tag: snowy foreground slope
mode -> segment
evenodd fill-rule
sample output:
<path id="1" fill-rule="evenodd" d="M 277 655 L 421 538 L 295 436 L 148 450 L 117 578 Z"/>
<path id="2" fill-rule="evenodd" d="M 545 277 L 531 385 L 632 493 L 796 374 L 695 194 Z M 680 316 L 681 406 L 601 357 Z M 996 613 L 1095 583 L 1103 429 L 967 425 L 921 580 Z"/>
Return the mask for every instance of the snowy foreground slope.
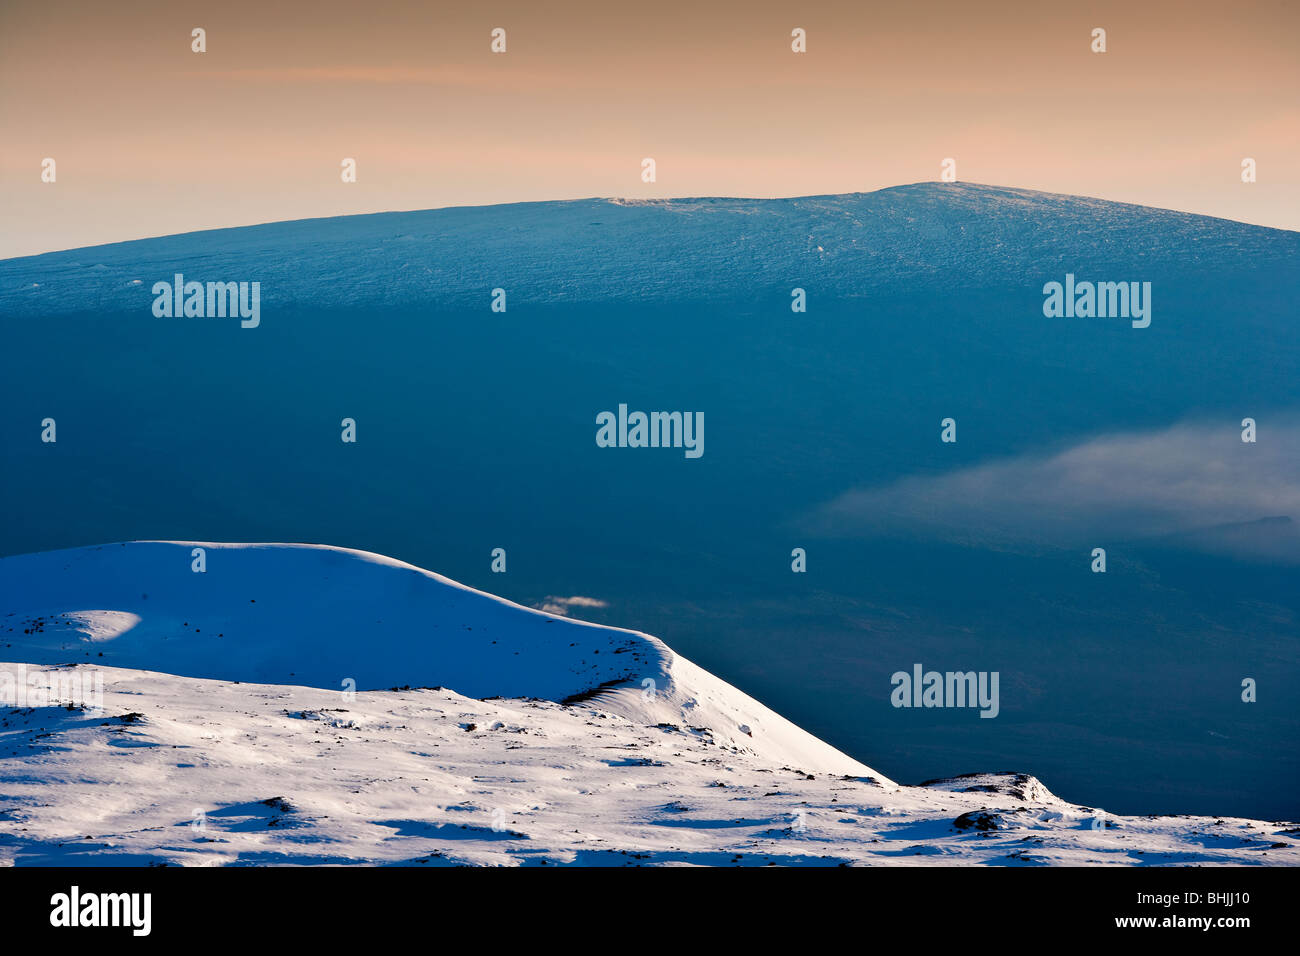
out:
<path id="1" fill-rule="evenodd" d="M 646 635 L 531 611 L 398 561 L 366 553 L 316 546 L 137 542 L 0 559 L 0 661 L 0 675 L 22 675 L 28 687 L 75 673 L 103 675 L 103 707 L 0 706 L 0 862 L 20 864 L 272 864 L 276 863 L 571 864 L 1111 863 L 1115 864 L 1300 863 L 1295 825 L 1192 817 L 1117 817 L 1062 801 L 1031 776 L 1013 773 L 972 775 L 903 787 L 820 741 Z M 207 572 L 191 572 L 192 548 L 207 549 Z"/>

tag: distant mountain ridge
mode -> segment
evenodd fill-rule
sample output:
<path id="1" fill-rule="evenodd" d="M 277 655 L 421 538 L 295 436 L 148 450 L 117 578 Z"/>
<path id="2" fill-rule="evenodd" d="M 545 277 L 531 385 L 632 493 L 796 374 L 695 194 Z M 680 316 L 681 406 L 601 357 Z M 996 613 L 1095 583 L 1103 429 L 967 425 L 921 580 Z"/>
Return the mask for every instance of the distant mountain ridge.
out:
<path id="1" fill-rule="evenodd" d="M 977 287 L 1040 283 L 1070 270 L 1125 268 L 1145 273 L 1204 264 L 1241 269 L 1300 258 L 1300 233 L 1142 206 L 1004 187 L 925 182 L 862 193 L 782 199 L 588 199 L 382 213 L 273 223 L 160 237 L 0 261 L 0 310 L 7 314 L 46 315 L 89 310 L 149 311 L 151 285 L 178 272 L 198 281 L 260 281 L 265 304 L 287 306 L 305 302 L 343 306 L 418 302 L 433 307 L 485 300 L 493 287 L 509 288 L 512 305 L 596 302 L 661 303 L 806 285 L 820 295 L 850 298 L 889 293 L 935 279 Z"/>

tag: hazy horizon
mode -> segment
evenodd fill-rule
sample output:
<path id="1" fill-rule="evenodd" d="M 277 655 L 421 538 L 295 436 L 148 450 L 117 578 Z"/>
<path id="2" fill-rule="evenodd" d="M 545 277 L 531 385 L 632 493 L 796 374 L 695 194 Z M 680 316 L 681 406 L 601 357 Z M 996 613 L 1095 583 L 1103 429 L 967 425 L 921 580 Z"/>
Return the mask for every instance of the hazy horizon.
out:
<path id="1" fill-rule="evenodd" d="M 843 3 L 694 6 L 671 1 L 634 13 L 579 1 L 559 10 L 506 1 L 485 12 L 465 7 L 429 8 L 402 0 L 359 6 L 339 0 L 268 8 L 243 0 L 222 5 L 141 0 L 129 16 L 79 0 L 53 4 L 13 0 L 0 11 L 0 203 L 8 214 L 0 245 L 3 258 L 210 229 L 356 214 L 595 197 L 784 197 L 843 194 L 940 179 L 943 160 L 955 159 L 957 180 L 1125 202 L 1292 230 L 1300 228 L 1300 109 L 1292 92 L 1300 86 L 1300 7 L 1263 0 L 1223 8 L 1212 3 L 1095 4 L 1085 13 L 1015 1 L 976 13 L 947 0 L 916 9 L 864 9 Z M 506 30 L 506 53 L 491 52 L 491 30 Z M 1244 158 L 1257 161 L 1257 182 L 1240 181 Z M 793 29 L 806 30 L 806 53 L 791 51 Z M 1106 29 L 1106 53 L 1090 50 L 1095 28 Z M 341 181 L 342 160 L 356 160 L 356 182 Z M 206 52 L 192 51 L 192 29 L 205 29 Z M 656 160 L 656 181 L 642 182 L 641 162 Z M 42 182 L 44 159 L 56 160 L 56 181 Z"/>
<path id="2" fill-rule="evenodd" d="M 99 243 L 58 248 L 0 257 L 0 261 L 34 257 L 46 254 L 96 248 L 130 242 L 158 239 L 187 234 L 249 228 L 285 223 L 392 214 L 427 212 L 449 209 L 468 209 L 590 201 L 647 202 L 686 202 L 696 200 L 776 201 L 808 199 L 869 194 L 922 185 L 946 186 L 950 184 L 927 180 L 900 183 L 869 190 L 852 190 L 841 193 L 802 193 L 785 196 L 709 195 L 698 194 L 675 196 L 642 197 L 623 195 L 590 195 L 532 199 L 491 203 L 455 203 L 446 205 L 415 208 L 397 208 L 331 215 L 303 216 L 292 219 L 264 220 L 183 230 L 175 233 L 162 233 L 136 236 Z M 1183 209 L 1173 209 L 1094 196 L 1060 193 L 1049 190 L 1034 190 L 1007 184 L 962 181 L 956 184 L 968 187 L 1015 190 L 1093 200 L 1207 217 L 1296 233 L 1300 228 L 1273 226 Z"/>

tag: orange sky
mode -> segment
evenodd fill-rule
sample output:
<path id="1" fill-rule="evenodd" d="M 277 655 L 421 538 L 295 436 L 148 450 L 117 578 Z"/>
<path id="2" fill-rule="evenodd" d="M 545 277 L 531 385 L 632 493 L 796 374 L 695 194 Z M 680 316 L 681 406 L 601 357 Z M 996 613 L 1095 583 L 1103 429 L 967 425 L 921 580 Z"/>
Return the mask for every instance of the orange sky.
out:
<path id="1" fill-rule="evenodd" d="M 1139 202 L 1294 229 L 1300 224 L 1300 2 L 1024 3 L 516 3 L 313 2 L 148 0 L 122 3 L 4 0 L 0 20 L 0 257 L 213 227 L 382 210 L 593 196 L 789 195 L 857 191 L 939 177 L 940 160 L 955 157 L 959 179 Z M 490 30 L 507 29 L 508 53 L 489 52 Z M 1240 183 L 1241 159 L 1257 159 L 1259 182 Z M 358 183 L 340 182 L 342 158 L 357 158 Z M 808 53 L 789 51 L 794 26 L 808 30 Z M 1107 29 L 1108 53 L 1089 51 L 1092 28 Z M 190 30 L 207 29 L 208 52 L 190 52 Z M 641 183 L 640 161 L 656 158 L 658 182 Z M 56 159 L 58 182 L 41 183 L 41 160 Z"/>

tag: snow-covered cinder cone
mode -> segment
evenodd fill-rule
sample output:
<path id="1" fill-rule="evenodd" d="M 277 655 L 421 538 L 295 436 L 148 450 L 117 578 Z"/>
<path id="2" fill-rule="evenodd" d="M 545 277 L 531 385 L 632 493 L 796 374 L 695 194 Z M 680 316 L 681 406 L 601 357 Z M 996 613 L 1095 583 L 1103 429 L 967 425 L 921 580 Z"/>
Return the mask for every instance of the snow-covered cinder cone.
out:
<path id="1" fill-rule="evenodd" d="M 0 590 L 8 597 L 0 633 L 10 645 L 6 656 L 41 664 L 81 663 L 155 671 L 193 678 L 370 690 L 397 687 L 445 687 L 469 697 L 537 698 L 593 706 L 649 725 L 667 723 L 696 729 L 720 745 L 742 749 L 806 771 L 884 778 L 672 651 L 661 640 L 642 633 L 578 621 L 518 605 L 400 561 L 370 553 L 320 545 L 189 542 L 130 542 L 0 559 Z"/>

